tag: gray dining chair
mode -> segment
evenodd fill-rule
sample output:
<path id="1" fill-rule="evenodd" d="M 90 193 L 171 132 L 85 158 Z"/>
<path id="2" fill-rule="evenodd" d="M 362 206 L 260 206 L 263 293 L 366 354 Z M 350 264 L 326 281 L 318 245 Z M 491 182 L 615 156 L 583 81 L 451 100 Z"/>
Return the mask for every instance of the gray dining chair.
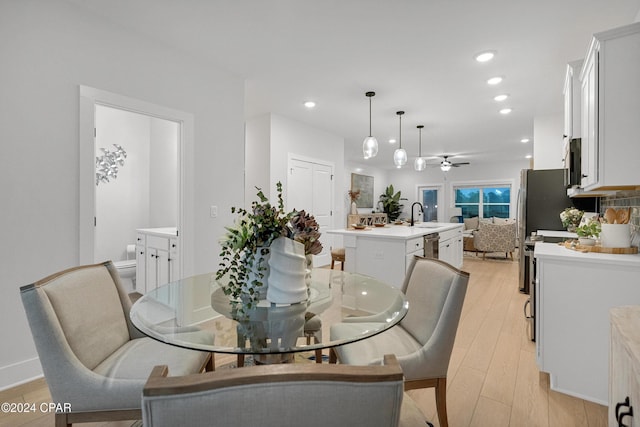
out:
<path id="1" fill-rule="evenodd" d="M 372 365 L 379 364 L 384 354 L 396 354 L 405 376 L 405 390 L 435 387 L 436 405 L 441 427 L 448 427 L 446 403 L 446 381 L 448 367 L 469 279 L 469 274 L 459 270 L 442 261 L 416 256 L 411 263 L 402 288 L 409 303 L 408 315 L 396 326 L 376 336 L 343 346 L 331 349 L 330 362 L 335 363 L 336 359 L 342 363 L 350 365 Z M 348 319 L 331 327 L 330 332 L 332 340 L 354 335 L 359 330 L 367 330 L 369 321 L 384 321 L 380 319 L 356 318 L 352 322 Z"/>
<path id="2" fill-rule="evenodd" d="M 197 375 L 166 377 L 169 371 L 166 366 L 157 366 L 151 374 L 144 388 L 142 398 L 143 427 L 174 427 L 180 425 L 194 427 L 243 427 L 250 426 L 273 427 L 302 426 L 308 427 L 345 426 L 389 427 L 399 426 L 406 427 L 427 426 L 425 418 L 413 400 L 403 392 L 403 373 L 394 355 L 388 355 L 383 358 L 383 363 L 376 366 L 354 366 L 305 363 L 263 365 L 234 369 L 220 370 Z"/>
<path id="3" fill-rule="evenodd" d="M 141 419 L 141 396 L 143 387 L 153 367 L 159 364 L 168 364 L 175 375 L 185 375 L 213 368 L 211 354 L 171 346 L 146 337 L 134 328 L 129 319 L 131 303 L 121 283 L 116 269 L 112 262 L 71 268 L 20 288 L 23 304 L 51 396 L 54 402 L 71 404 L 71 412 L 55 414 L 56 426 L 70 426 L 74 423 L 102 421 Z M 210 333 L 200 332 L 203 340 L 213 341 Z"/>

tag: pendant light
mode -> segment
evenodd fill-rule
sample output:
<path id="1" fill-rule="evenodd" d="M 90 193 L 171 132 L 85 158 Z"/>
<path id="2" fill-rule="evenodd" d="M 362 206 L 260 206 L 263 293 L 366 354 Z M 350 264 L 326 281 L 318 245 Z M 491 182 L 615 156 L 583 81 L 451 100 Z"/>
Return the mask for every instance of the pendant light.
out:
<path id="1" fill-rule="evenodd" d="M 407 155 L 406 150 L 402 149 L 401 128 L 401 119 L 405 112 L 403 111 L 399 111 L 395 114 L 397 114 L 399 118 L 399 148 L 395 150 L 393 158 L 395 164 L 397 168 L 400 168 L 406 164 L 407 160 Z"/>
<path id="2" fill-rule="evenodd" d="M 364 139 L 363 144 L 363 151 L 364 159 L 372 158 L 376 156 L 378 152 L 378 143 L 376 138 L 372 136 L 371 125 L 371 97 L 375 96 L 375 92 L 369 91 L 364 94 L 369 98 L 369 136 Z"/>
<path id="3" fill-rule="evenodd" d="M 422 125 L 418 125 L 417 127 L 419 131 L 419 155 L 415 160 L 414 167 L 416 171 L 423 171 L 426 167 L 426 160 L 422 157 L 421 150 L 421 135 L 422 129 L 425 127 Z"/>

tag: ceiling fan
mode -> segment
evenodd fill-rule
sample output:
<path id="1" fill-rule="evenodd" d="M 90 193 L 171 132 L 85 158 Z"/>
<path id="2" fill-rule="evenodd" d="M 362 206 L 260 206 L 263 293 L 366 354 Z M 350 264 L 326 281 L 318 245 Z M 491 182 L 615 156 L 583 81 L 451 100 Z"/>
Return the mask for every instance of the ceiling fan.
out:
<path id="1" fill-rule="evenodd" d="M 450 155 L 443 155 L 443 161 L 438 165 L 434 165 L 436 166 L 440 166 L 441 170 L 445 172 L 449 171 L 452 167 L 458 167 L 464 165 L 468 165 L 471 163 L 467 162 L 458 162 L 454 163 L 449 160 Z"/>

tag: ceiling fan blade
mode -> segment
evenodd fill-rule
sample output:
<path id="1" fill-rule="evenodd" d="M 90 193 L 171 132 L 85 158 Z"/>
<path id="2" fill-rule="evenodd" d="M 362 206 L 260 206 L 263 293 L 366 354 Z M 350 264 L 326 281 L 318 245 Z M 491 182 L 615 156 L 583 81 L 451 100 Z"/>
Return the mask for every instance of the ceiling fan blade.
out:
<path id="1" fill-rule="evenodd" d="M 471 163 L 467 162 L 460 162 L 456 163 L 452 163 L 452 166 L 457 167 L 463 165 L 468 165 Z"/>

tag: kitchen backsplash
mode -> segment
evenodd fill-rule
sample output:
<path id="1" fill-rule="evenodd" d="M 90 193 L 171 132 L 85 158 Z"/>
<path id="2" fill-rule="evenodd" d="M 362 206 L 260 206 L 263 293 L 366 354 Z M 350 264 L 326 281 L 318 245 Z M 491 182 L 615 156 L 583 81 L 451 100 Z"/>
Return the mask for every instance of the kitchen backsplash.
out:
<path id="1" fill-rule="evenodd" d="M 640 232 L 640 191 L 623 191 L 618 193 L 614 196 L 606 197 L 601 199 L 600 213 L 603 214 L 606 209 L 610 207 L 612 208 L 629 207 L 631 208 L 631 213 L 630 222 L 632 230 Z"/>

